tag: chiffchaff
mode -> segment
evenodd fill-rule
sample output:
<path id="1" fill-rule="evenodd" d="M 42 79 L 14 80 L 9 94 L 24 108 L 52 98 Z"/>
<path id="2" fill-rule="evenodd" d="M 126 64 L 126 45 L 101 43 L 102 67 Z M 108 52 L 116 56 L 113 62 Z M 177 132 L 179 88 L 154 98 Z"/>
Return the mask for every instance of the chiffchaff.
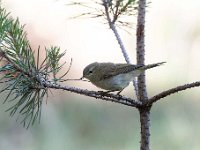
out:
<path id="1" fill-rule="evenodd" d="M 146 70 L 151 68 L 156 67 L 166 62 L 154 63 L 156 64 L 143 65 L 123 64 L 106 63 L 102 63 L 94 62 L 85 67 L 84 71 L 83 72 L 83 76 L 81 79 L 85 78 L 89 80 L 96 86 L 102 89 L 104 89 L 110 91 L 119 91 L 119 93 L 126 87 L 128 86 L 131 81 L 133 81 L 134 77 L 136 77 Z"/>

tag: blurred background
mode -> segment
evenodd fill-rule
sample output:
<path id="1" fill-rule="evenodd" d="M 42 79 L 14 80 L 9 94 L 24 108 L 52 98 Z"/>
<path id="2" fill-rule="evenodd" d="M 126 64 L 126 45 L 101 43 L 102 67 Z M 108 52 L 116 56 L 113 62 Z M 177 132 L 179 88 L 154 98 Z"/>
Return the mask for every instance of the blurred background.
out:
<path id="1" fill-rule="evenodd" d="M 47 105 L 44 101 L 42 116 L 40 124 L 37 123 L 28 129 L 23 128 L 21 124 L 15 121 L 17 117 L 10 118 L 8 113 L 4 112 L 10 105 L 0 105 L 0 149 L 9 150 L 61 150 L 65 149 L 74 150 L 139 150 L 140 132 L 139 116 L 136 109 L 129 107 L 99 100 L 63 91 L 55 91 L 53 90 L 47 101 Z M 87 8 L 67 6 L 68 0 L 2 0 L 2 4 L 14 18 L 19 17 L 20 22 L 26 25 L 25 29 L 31 44 L 36 49 L 40 45 L 42 49 L 55 45 L 60 46 L 63 51 L 66 50 L 65 60 L 69 65 L 71 57 L 73 60 L 72 68 L 66 78 L 77 78 L 81 77 L 83 68 L 88 64 L 95 61 L 104 62 L 125 62 L 118 45 L 112 32 L 102 19 L 92 19 L 86 18 L 71 19 L 69 18 L 88 11 Z M 148 5 L 146 23 L 146 63 L 154 63 L 164 61 L 168 62 L 166 64 L 146 72 L 148 93 L 150 97 L 162 91 L 181 84 L 199 81 L 200 77 L 200 67 L 199 63 L 200 51 L 200 0 L 184 0 L 180 1 L 168 0 L 154 0 Z M 179 150 L 200 150 L 200 101 L 199 88 L 195 88 L 168 97 L 155 104 L 152 110 L 151 119 L 151 148 L 154 150 L 170 150 L 174 149 Z M 130 34 L 121 29 L 120 32 L 132 63 L 136 60 L 135 53 L 135 23 L 136 17 L 133 17 L 133 29 L 129 30 Z M 94 90 L 99 90 L 89 83 L 73 82 L 64 83 L 67 85 Z M 134 97 L 133 90 L 131 84 L 122 94 L 127 96 Z"/>

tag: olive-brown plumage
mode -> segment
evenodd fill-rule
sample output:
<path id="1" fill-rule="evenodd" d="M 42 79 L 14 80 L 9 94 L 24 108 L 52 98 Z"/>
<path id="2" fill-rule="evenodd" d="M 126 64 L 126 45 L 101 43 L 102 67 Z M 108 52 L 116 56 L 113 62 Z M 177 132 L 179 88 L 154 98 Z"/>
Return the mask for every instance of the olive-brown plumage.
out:
<path id="1" fill-rule="evenodd" d="M 95 85 L 100 88 L 103 89 L 111 91 L 119 91 L 123 90 L 126 86 L 128 86 L 131 81 L 136 77 L 146 70 L 151 68 L 156 67 L 166 62 L 157 63 L 148 65 L 142 65 L 124 64 L 104 63 L 102 63 L 94 62 L 85 67 L 85 68 L 83 71 L 83 78 L 87 78 L 89 80 Z"/>

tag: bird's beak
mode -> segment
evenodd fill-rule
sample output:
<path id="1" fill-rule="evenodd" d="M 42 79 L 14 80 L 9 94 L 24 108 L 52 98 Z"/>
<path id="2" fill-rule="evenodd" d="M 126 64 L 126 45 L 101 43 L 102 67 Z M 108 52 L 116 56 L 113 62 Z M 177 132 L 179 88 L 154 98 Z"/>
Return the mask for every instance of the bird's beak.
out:
<path id="1" fill-rule="evenodd" d="M 79 79 L 80 80 L 89 82 L 91 81 L 87 80 L 87 77 L 86 79 L 84 76 Z M 83 79 L 85 78 L 86 80 Z"/>

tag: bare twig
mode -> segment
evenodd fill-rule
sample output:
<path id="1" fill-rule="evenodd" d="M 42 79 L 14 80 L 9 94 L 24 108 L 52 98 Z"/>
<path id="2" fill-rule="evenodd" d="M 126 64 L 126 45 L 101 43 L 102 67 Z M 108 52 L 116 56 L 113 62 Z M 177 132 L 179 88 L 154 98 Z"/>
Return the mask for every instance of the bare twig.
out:
<path id="1" fill-rule="evenodd" d="M 127 63 L 131 63 L 127 52 L 120 36 L 117 30 L 115 24 L 115 20 L 114 23 L 111 19 L 108 9 L 108 2 L 107 0 L 103 0 L 103 5 L 105 9 L 105 12 L 106 16 L 109 26 L 113 32 L 116 38 L 122 52 L 124 58 Z M 138 91 L 137 82 L 134 78 L 133 83 L 133 85 L 135 89 L 136 96 L 138 99 Z"/>
<path id="2" fill-rule="evenodd" d="M 97 99 L 100 99 L 112 102 L 118 103 L 129 106 L 134 107 L 139 107 L 143 104 L 139 101 L 137 101 L 130 98 L 128 98 L 124 96 L 114 94 L 110 94 L 108 93 L 104 94 L 104 92 L 102 95 L 102 92 L 90 91 L 85 89 L 75 88 L 77 87 L 62 86 L 58 84 L 55 84 L 51 82 L 43 80 L 43 81 L 40 82 L 42 83 L 44 87 L 56 89 L 60 89 L 68 91 L 79 94 L 84 95 L 91 97 L 93 97 Z M 43 78 L 37 78 L 40 80 Z"/>
<path id="3" fill-rule="evenodd" d="M 146 103 L 149 105 L 151 105 L 161 99 L 175 93 L 191 88 L 197 87 L 200 86 L 200 81 L 196 81 L 198 82 L 194 82 L 192 83 L 183 85 L 175 87 L 176 88 L 172 88 L 168 90 L 162 92 L 150 98 L 148 102 Z"/>
<path id="4" fill-rule="evenodd" d="M 121 49 L 121 50 L 126 62 L 129 63 L 130 63 L 130 60 L 127 52 L 120 36 L 117 30 L 115 25 L 112 21 L 108 10 L 108 4 L 107 0 L 103 0 L 103 5 L 105 9 L 106 16 L 109 26 L 113 32 Z"/>
<path id="5" fill-rule="evenodd" d="M 114 24 L 116 21 L 119 15 L 118 10 L 119 10 L 120 2 L 119 0 L 117 1 L 116 2 L 116 6 L 114 7 L 116 7 L 115 11 L 113 15 L 113 18 L 112 23 Z"/>

